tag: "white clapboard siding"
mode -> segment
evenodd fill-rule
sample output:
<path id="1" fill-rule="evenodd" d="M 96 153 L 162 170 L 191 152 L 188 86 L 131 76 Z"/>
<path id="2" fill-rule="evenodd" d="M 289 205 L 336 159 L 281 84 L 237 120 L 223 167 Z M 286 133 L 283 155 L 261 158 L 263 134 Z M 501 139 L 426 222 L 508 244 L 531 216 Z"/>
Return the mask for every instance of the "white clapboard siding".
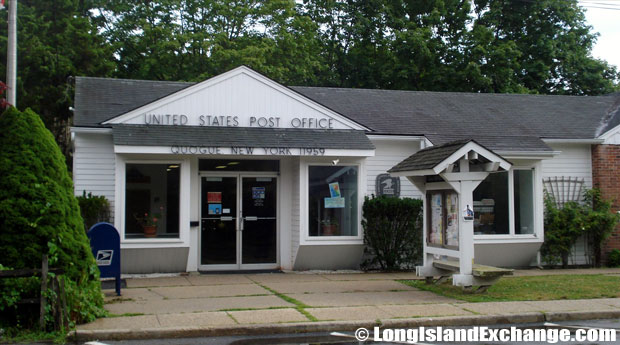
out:
<path id="1" fill-rule="evenodd" d="M 376 147 L 375 156 L 367 158 L 366 164 L 367 174 L 367 195 L 376 194 L 375 187 L 376 177 L 381 174 L 387 173 L 390 168 L 399 163 L 419 150 L 420 145 L 418 141 L 398 141 L 374 140 L 373 143 Z M 422 193 L 416 188 L 405 177 L 400 177 L 401 189 L 401 197 L 422 198 Z"/>
<path id="2" fill-rule="evenodd" d="M 543 160 L 542 166 L 543 168 L 543 178 L 568 177 L 583 179 L 584 181 L 583 188 L 592 188 L 592 177 L 591 146 L 588 144 L 549 144 L 554 151 L 562 152 L 560 154 L 551 159 Z M 585 265 L 590 263 L 587 257 L 587 244 L 585 238 L 579 238 L 572 250 L 569 260 L 569 265 Z M 559 191 L 563 192 L 562 187 Z"/>
<path id="3" fill-rule="evenodd" d="M 562 152 L 553 158 L 542 161 L 543 173 L 543 178 L 565 177 L 584 178 L 584 188 L 592 188 L 592 182 L 591 146 L 587 144 L 550 144 L 552 150 Z"/>
<path id="4" fill-rule="evenodd" d="M 111 135 L 103 134 L 81 133 L 75 133 L 73 165 L 73 174 L 75 195 L 80 195 L 84 192 L 99 196 L 104 196 L 109 200 L 111 208 L 110 213 L 112 223 L 114 216 L 115 186 L 115 157 L 112 139 Z"/>
<path id="5" fill-rule="evenodd" d="M 292 164 L 292 174 L 293 178 L 292 185 L 292 194 L 291 198 L 292 202 L 291 213 L 291 266 L 294 265 L 295 260 L 300 243 L 300 170 L 300 158 L 294 157 Z"/>

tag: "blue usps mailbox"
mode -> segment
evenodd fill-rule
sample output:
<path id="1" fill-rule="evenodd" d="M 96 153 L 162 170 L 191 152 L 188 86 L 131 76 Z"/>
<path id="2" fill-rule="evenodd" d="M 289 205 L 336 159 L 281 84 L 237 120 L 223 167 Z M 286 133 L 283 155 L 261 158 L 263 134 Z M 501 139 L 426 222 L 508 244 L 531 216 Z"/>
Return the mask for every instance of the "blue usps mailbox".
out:
<path id="1" fill-rule="evenodd" d="M 121 268 L 120 245 L 120 237 L 118 231 L 109 223 L 101 222 L 92 226 L 88 232 L 88 236 L 90 240 L 91 249 L 100 270 L 100 276 L 104 278 L 116 278 L 116 289 L 117 296 L 121 296 Z"/>

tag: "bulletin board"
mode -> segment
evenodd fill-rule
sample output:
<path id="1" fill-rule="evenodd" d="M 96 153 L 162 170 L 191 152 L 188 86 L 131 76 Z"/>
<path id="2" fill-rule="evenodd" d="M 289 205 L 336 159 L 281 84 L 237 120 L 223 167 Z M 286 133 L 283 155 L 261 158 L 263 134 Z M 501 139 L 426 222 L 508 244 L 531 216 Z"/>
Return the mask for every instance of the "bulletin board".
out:
<path id="1" fill-rule="evenodd" d="M 458 194 L 452 190 L 427 191 L 427 245 L 436 247 L 440 247 L 458 250 L 459 240 L 459 217 Z"/>

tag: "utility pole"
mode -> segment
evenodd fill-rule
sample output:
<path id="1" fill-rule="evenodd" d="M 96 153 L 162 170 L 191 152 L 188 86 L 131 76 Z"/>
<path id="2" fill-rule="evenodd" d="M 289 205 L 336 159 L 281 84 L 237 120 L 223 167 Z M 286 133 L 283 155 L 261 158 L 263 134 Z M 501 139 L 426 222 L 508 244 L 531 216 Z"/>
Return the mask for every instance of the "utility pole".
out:
<path id="1" fill-rule="evenodd" d="M 7 102 L 16 108 L 16 91 L 17 49 L 17 25 L 16 21 L 17 13 L 17 0 L 9 0 L 8 9 L 9 12 L 8 17 L 8 35 L 7 58 L 7 71 L 6 75 L 7 81 Z"/>

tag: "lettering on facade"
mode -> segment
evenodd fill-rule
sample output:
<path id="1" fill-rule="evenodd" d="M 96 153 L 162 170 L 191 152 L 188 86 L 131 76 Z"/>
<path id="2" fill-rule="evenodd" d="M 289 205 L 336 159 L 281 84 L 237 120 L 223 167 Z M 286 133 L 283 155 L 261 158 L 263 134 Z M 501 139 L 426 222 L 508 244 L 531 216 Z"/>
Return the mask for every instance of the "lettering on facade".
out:
<path id="1" fill-rule="evenodd" d="M 334 129 L 334 119 L 328 118 L 304 117 L 294 117 L 285 123 L 280 117 L 258 116 L 252 116 L 245 118 L 241 118 L 238 116 L 199 115 L 197 125 L 201 126 L 218 127 L 244 127 L 267 128 L 290 128 L 313 129 Z M 178 126 L 188 125 L 189 121 L 189 116 L 185 114 L 144 114 L 144 124 L 149 125 L 180 125 Z"/>
<path id="2" fill-rule="evenodd" d="M 227 148 L 222 147 L 200 146 L 182 146 L 174 145 L 170 147 L 170 152 L 174 154 L 193 154 L 216 155 L 226 154 L 233 155 L 263 155 L 286 156 L 323 156 L 326 150 L 323 148 L 299 148 L 277 147 L 237 147 L 235 146 Z"/>

